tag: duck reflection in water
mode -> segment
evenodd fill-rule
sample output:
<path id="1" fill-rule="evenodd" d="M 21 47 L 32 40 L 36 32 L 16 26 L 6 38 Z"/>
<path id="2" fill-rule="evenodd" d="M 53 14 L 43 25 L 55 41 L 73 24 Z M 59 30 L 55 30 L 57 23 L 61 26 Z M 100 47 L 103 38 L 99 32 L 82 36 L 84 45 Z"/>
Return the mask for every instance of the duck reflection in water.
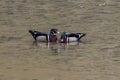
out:
<path id="1" fill-rule="evenodd" d="M 78 47 L 80 47 L 78 46 L 82 43 L 78 42 L 64 43 L 56 43 L 58 42 L 47 43 L 34 41 L 33 44 L 33 46 L 39 48 L 43 48 L 50 49 L 53 55 L 58 55 L 59 53 L 63 53 L 67 51 L 73 50 Z"/>

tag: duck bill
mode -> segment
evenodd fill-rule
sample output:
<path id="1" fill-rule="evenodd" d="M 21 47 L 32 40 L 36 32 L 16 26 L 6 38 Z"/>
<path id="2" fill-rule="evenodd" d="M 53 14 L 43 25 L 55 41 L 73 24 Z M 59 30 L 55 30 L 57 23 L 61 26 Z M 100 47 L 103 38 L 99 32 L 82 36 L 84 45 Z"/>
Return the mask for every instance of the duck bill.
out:
<path id="1" fill-rule="evenodd" d="M 58 32 L 57 30 L 57 34 L 60 34 L 59 30 Z"/>

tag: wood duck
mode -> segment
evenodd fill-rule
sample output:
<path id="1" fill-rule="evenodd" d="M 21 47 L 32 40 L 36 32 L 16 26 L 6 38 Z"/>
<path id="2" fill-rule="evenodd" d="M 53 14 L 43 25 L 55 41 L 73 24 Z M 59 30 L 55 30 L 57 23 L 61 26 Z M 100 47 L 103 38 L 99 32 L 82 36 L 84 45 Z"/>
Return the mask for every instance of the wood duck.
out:
<path id="1" fill-rule="evenodd" d="M 29 32 L 33 37 L 35 41 L 49 42 L 56 42 L 57 40 L 57 33 L 59 33 L 58 30 L 59 29 L 53 28 L 51 29 L 49 34 L 44 32 L 34 31 L 33 30 L 29 30 Z"/>
<path id="2" fill-rule="evenodd" d="M 61 32 L 61 36 L 59 40 L 60 43 L 63 43 L 72 42 L 78 41 L 87 34 L 83 33 L 73 33 Z"/>

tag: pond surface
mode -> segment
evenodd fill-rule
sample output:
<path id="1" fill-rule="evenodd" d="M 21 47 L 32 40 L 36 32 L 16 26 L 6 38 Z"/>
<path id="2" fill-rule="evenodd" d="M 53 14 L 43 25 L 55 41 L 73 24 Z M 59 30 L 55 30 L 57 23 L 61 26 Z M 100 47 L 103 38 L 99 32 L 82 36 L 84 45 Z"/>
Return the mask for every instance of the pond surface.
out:
<path id="1" fill-rule="evenodd" d="M 120 0 L 1 0 L 0 3 L 0 80 L 120 80 Z M 28 31 L 30 29 L 36 30 L 44 32 L 48 32 L 52 27 L 57 28 L 61 31 L 74 32 L 79 32 L 88 33 L 85 37 L 81 39 L 81 42 L 77 43 L 62 44 L 58 43 L 40 43 L 42 42 L 35 43 Z"/>

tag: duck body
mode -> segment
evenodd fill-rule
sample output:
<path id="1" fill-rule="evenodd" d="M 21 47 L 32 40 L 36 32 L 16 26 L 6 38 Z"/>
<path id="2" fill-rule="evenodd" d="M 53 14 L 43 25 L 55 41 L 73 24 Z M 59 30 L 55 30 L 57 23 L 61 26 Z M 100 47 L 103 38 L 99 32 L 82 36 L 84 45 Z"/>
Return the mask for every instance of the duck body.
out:
<path id="1" fill-rule="evenodd" d="M 78 41 L 87 34 L 83 33 L 73 33 L 61 32 L 61 36 L 59 42 L 62 43 L 73 42 Z"/>
<path id="2" fill-rule="evenodd" d="M 56 42 L 57 40 L 57 36 L 56 35 L 58 31 L 57 29 L 52 29 L 51 28 L 50 33 L 41 32 L 32 30 L 29 30 L 29 32 L 33 37 L 35 41 L 48 42 Z"/>

